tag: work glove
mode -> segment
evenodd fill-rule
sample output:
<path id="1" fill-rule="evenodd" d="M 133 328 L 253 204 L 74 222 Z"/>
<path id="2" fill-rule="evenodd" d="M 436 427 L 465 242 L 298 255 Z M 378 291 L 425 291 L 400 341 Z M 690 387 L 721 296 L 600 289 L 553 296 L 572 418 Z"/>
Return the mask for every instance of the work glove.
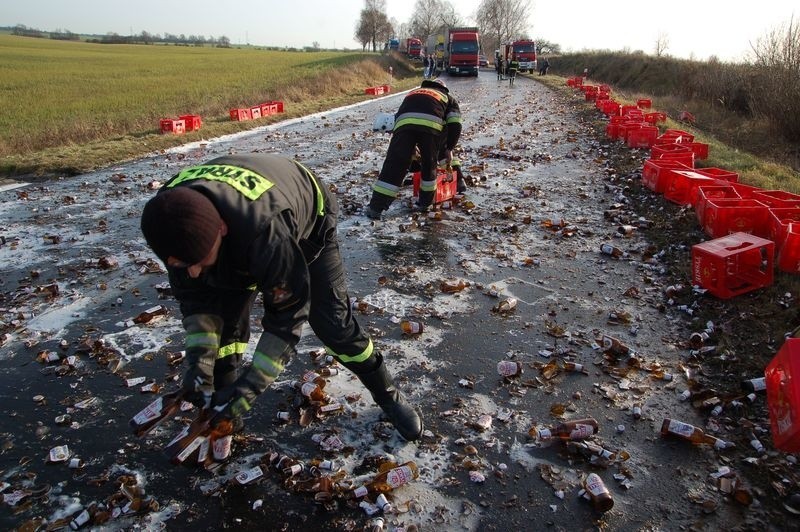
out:
<path id="1" fill-rule="evenodd" d="M 201 408 L 209 408 L 214 390 L 214 367 L 219 346 L 219 336 L 222 326 L 222 320 L 217 316 L 206 314 L 196 314 L 185 317 L 183 323 L 186 333 L 186 360 L 188 364 L 188 368 L 184 376 L 182 387 L 186 400 Z"/>
<path id="2" fill-rule="evenodd" d="M 241 418 L 252 407 L 257 395 L 244 384 L 237 382 L 218 391 L 212 396 L 211 403 L 212 426 L 216 426 L 223 422 L 230 422 L 235 426 L 240 424 L 240 422 L 235 422 L 236 418 Z"/>

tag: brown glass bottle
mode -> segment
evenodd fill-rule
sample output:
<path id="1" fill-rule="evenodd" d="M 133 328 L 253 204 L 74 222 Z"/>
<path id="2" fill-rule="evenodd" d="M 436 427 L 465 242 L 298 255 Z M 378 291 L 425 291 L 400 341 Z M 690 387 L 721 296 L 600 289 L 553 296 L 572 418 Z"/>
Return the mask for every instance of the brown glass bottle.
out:
<path id="1" fill-rule="evenodd" d="M 149 433 L 162 423 L 162 422 L 176 414 L 180 409 L 183 399 L 183 394 L 180 392 L 175 392 L 158 398 L 130 419 L 129 424 L 135 436 L 141 437 Z"/>
<path id="2" fill-rule="evenodd" d="M 672 436 L 689 441 L 695 444 L 708 444 L 713 446 L 718 449 L 726 449 L 734 446 L 733 443 L 725 441 L 705 433 L 701 428 L 676 420 L 665 418 L 662 424 L 661 432 L 662 436 Z"/>
<path id="3" fill-rule="evenodd" d="M 590 417 L 581 419 L 567 421 L 560 423 L 553 429 L 536 427 L 531 429 L 528 433 L 539 440 L 548 440 L 553 438 L 557 438 L 563 440 L 583 440 L 597 433 L 599 429 L 599 425 L 595 419 Z"/>
<path id="4" fill-rule="evenodd" d="M 595 473 L 591 473 L 583 480 L 583 487 L 590 498 L 595 509 L 601 512 L 605 512 L 611 509 L 614 505 L 614 501 L 608 489 L 605 485 L 601 477 Z"/>
<path id="5" fill-rule="evenodd" d="M 354 493 L 357 497 L 360 490 L 376 494 L 383 493 L 387 493 L 419 477 L 419 473 L 417 465 L 411 460 L 400 465 L 382 472 L 377 475 L 368 483 L 355 490 Z"/>

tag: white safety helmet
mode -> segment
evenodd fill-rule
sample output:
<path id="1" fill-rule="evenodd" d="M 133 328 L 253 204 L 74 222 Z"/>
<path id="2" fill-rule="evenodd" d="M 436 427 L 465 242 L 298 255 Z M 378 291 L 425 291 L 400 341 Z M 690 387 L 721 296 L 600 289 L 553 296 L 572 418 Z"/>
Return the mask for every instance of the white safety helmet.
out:
<path id="1" fill-rule="evenodd" d="M 378 131 L 389 132 L 393 131 L 394 125 L 394 115 L 390 113 L 378 113 L 374 120 L 373 125 L 373 131 Z"/>
<path id="2" fill-rule="evenodd" d="M 439 87 L 443 89 L 445 93 L 450 93 L 444 80 L 440 78 L 436 78 L 434 79 L 428 79 L 422 81 L 421 86 L 426 87 Z"/>

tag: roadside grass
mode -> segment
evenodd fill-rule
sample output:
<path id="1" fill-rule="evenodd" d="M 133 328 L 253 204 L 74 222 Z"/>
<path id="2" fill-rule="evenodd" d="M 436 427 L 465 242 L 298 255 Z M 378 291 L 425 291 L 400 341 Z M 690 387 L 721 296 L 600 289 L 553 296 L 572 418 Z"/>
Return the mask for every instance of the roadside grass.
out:
<path id="1" fill-rule="evenodd" d="M 654 96 L 638 92 L 634 93 L 618 90 L 612 86 L 612 95 L 615 100 L 625 104 L 634 104 L 640 98 L 651 98 L 654 110 L 666 112 L 668 116 L 678 116 L 681 109 L 689 108 L 696 109 L 701 108 L 710 111 L 704 114 L 704 123 L 692 125 L 669 118 L 665 124 L 659 124 L 662 131 L 667 128 L 678 129 L 692 133 L 698 141 L 709 144 L 709 158 L 696 162 L 699 167 L 718 167 L 738 173 L 740 182 L 766 189 L 776 189 L 800 194 L 800 173 L 780 162 L 780 145 L 763 122 L 718 110 L 711 110 L 713 106 L 701 107 L 702 103 L 680 101 L 670 96 Z M 567 77 L 549 74 L 545 76 L 530 76 L 535 80 L 563 93 L 583 98 L 583 94 L 566 85 Z M 598 111 L 598 121 L 605 121 L 605 117 Z M 586 102 L 586 106 L 593 106 L 594 102 Z"/>
<path id="2" fill-rule="evenodd" d="M 417 68 L 397 57 L 361 52 L 293 52 L 151 45 L 105 45 L 0 35 L 0 61 L 6 73 L 0 80 L 0 175 L 28 177 L 79 173 L 188 142 L 227 134 L 369 98 L 363 88 L 374 85 L 392 84 L 394 91 L 409 88 L 419 82 Z M 230 121 L 229 109 L 252 106 L 268 100 L 283 100 L 285 113 L 247 122 Z M 184 135 L 160 135 L 159 120 L 185 114 L 201 115 L 204 127 Z M 393 65 L 395 79 L 389 79 L 388 66 Z"/>

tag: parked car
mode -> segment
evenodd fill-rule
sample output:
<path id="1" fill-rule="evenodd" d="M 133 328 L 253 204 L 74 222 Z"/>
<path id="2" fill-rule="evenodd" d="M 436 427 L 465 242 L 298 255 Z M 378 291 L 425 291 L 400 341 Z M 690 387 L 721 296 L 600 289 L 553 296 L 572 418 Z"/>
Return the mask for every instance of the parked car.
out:
<path id="1" fill-rule="evenodd" d="M 489 65 L 487 57 L 485 55 L 481 54 L 480 56 L 479 54 L 479 67 L 488 67 Z"/>

